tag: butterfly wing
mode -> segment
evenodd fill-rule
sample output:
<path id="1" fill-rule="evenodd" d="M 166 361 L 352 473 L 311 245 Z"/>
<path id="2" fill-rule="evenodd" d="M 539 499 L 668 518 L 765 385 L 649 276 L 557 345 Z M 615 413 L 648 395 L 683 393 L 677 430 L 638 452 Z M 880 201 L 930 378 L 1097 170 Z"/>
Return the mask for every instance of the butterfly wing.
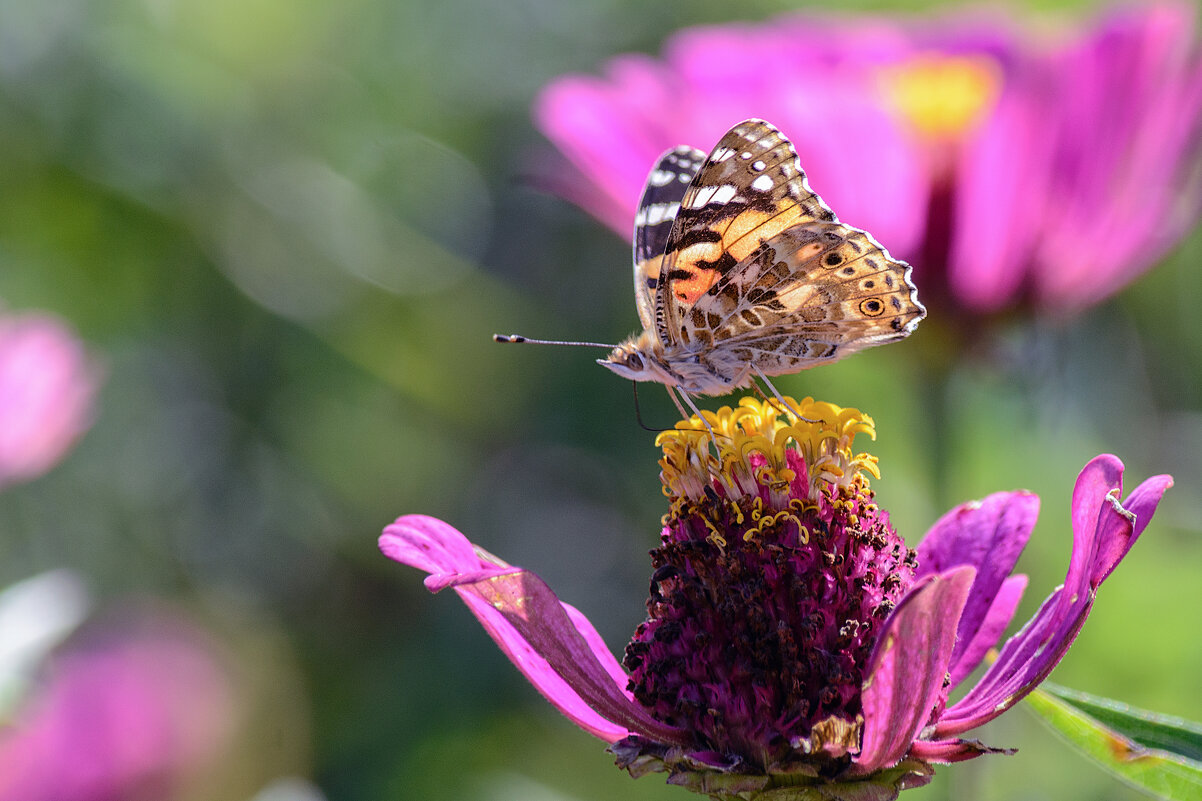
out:
<path id="1" fill-rule="evenodd" d="M 898 340 L 908 336 L 926 314 L 910 277 L 912 267 L 891 257 L 868 233 L 838 222 L 813 222 L 797 224 L 762 244 L 753 254 L 728 272 L 692 306 L 681 327 L 682 340 L 708 343 L 715 369 L 728 376 L 737 374 L 741 365 L 753 364 L 764 375 L 786 374 L 849 355 L 863 348 Z"/>
<path id="2" fill-rule="evenodd" d="M 810 189 L 792 144 L 773 126 L 760 120 L 748 120 L 732 128 L 718 143 L 686 191 L 670 233 L 654 299 L 654 329 L 665 347 L 698 346 L 721 374 L 733 378 L 750 363 L 767 375 L 786 373 L 908 335 L 924 315 L 907 264 L 893 259 L 868 233 L 839 222 L 829 207 Z"/>
<path id="3" fill-rule="evenodd" d="M 648 176 L 636 214 L 633 241 L 634 282 L 636 302 L 640 319 L 645 329 L 652 327 L 653 299 L 670 233 L 684 195 L 706 158 L 705 152 L 686 146 L 679 146 L 663 154 Z"/>

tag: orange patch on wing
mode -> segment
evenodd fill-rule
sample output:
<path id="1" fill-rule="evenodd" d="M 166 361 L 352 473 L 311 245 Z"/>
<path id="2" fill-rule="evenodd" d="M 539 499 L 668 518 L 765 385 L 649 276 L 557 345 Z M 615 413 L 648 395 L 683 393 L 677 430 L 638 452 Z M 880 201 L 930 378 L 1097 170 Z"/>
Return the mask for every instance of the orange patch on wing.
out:
<path id="1" fill-rule="evenodd" d="M 798 223 L 800 216 L 797 204 L 782 204 L 770 212 L 752 209 L 743 212 L 733 219 L 723 233 L 723 248 L 731 253 L 736 261 L 740 261 L 752 253 L 765 241 L 771 239 L 786 229 Z"/>
<path id="2" fill-rule="evenodd" d="M 720 274 L 716 269 L 701 269 L 693 268 L 691 277 L 687 279 L 676 279 L 672 285 L 672 292 L 677 299 L 690 306 L 694 304 L 718 281 Z"/>

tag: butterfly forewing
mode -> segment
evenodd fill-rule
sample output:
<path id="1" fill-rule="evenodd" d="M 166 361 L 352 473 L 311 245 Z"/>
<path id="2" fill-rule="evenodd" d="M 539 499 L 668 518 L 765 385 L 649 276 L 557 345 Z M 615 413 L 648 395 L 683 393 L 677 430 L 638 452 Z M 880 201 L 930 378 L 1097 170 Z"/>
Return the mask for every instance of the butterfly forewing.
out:
<path id="1" fill-rule="evenodd" d="M 658 284 L 662 261 L 682 198 L 705 160 L 707 154 L 695 148 L 682 145 L 663 154 L 648 176 L 636 214 L 633 241 L 634 282 L 636 299 L 640 320 L 646 329 L 652 326 L 653 298 Z"/>
<path id="2" fill-rule="evenodd" d="M 772 126 L 760 120 L 749 120 L 730 130 L 717 144 L 685 193 L 670 235 L 660 273 L 661 288 L 656 311 L 657 331 L 665 345 L 677 341 L 679 313 L 693 304 L 739 262 L 748 257 L 761 242 L 798 223 L 809 219 L 834 220 L 833 212 L 809 189 L 792 145 Z"/>

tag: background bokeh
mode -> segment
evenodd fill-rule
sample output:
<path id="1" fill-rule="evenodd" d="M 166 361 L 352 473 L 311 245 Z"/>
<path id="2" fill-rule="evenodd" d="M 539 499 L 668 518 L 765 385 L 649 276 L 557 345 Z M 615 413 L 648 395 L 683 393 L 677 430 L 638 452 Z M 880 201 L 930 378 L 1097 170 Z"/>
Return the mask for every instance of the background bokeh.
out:
<path id="1" fill-rule="evenodd" d="M 593 351 L 494 345 L 492 332 L 617 342 L 635 327 L 627 243 L 565 201 L 538 190 L 553 150 L 531 125 L 530 105 L 539 88 L 566 71 L 591 72 L 616 52 L 656 52 L 667 33 L 688 24 L 764 18 L 796 6 L 785 2 L 650 4 L 628 0 L 478 2 L 234 0 L 0 0 L 0 298 L 7 310 L 46 309 L 75 326 L 104 374 L 93 427 L 49 475 L 0 492 L 0 586 L 61 566 L 81 574 L 98 604 L 163 603 L 211 633 L 237 668 L 252 723 L 193 798 L 252 798 L 278 776 L 306 778 L 329 800 L 686 798 L 655 776 L 635 782 L 615 769 L 601 744 L 560 718 L 521 678 L 452 595 L 428 596 L 417 573 L 380 556 L 375 537 L 396 515 L 418 511 L 442 517 L 506 560 L 532 568 L 595 622 L 617 652 L 640 619 L 662 500 L 652 436 L 637 425 L 629 386 L 595 365 Z M 1029 488 L 1043 497 L 1042 518 L 1020 567 L 1032 576 L 1020 620 L 1062 579 L 1069 553 L 1068 498 L 1078 469 L 1097 452 L 1115 452 L 1127 463 L 1129 485 L 1160 471 L 1177 478 L 1149 531 L 1108 584 L 1055 681 L 1145 707 L 1202 720 L 1202 643 L 1196 611 L 1202 556 L 1202 237 L 1195 235 L 1124 293 L 1070 321 L 1003 324 L 989 353 L 933 373 L 921 354 L 940 350 L 937 326 L 923 327 L 908 341 L 776 382 L 783 391 L 865 409 L 878 421 L 879 498 L 911 545 L 949 505 L 1000 489 Z M 948 767 L 913 799 L 1134 799 L 1140 796 L 1092 769 L 1021 711 L 980 733 L 991 744 L 1019 746 L 1019 754 Z M 638 395 L 648 425 L 669 426 L 676 412 L 654 386 Z M 1090 3 L 1026 3 L 1016 13 L 1090 15 Z M 898 10 L 909 3 L 855 3 L 848 7 Z"/>

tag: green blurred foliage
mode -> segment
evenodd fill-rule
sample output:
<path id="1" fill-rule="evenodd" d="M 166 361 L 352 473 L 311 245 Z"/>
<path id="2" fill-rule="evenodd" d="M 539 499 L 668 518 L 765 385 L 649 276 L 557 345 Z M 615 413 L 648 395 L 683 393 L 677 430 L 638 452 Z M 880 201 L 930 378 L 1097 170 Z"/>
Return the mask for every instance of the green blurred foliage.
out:
<path id="1" fill-rule="evenodd" d="M 616 651 L 641 618 L 651 548 L 663 510 L 652 435 L 637 427 L 628 388 L 578 350 L 495 346 L 493 331 L 617 341 L 635 325 L 628 275 L 629 246 L 565 202 L 538 192 L 528 178 L 551 148 L 531 127 L 528 108 L 537 89 L 566 70 L 590 71 L 615 52 L 656 50 L 667 32 L 691 23 L 765 17 L 793 6 L 784 2 L 645 4 L 630 0 L 479 2 L 232 0 L 0 0 L 0 297 L 9 309 L 48 308 L 74 323 L 102 362 L 107 376 L 96 425 L 62 466 L 43 479 L 0 495 L 0 584 L 58 565 L 81 570 L 102 598 L 157 593 L 221 616 L 253 608 L 260 634 L 292 652 L 299 675 L 263 714 L 280 729 L 308 717 L 311 776 L 331 800 L 684 798 L 656 777 L 634 782 L 614 769 L 601 744 L 557 717 L 509 665 L 452 595 L 428 597 L 417 573 L 380 557 L 374 538 L 396 515 L 419 511 L 444 517 L 506 560 L 533 568 L 592 618 Z M 1202 563 L 1202 315 L 1197 314 L 1202 239 L 1195 237 L 1122 296 L 1063 326 L 1006 328 L 989 356 L 932 373 L 921 354 L 939 349 L 937 326 L 925 325 L 908 342 L 778 382 L 781 389 L 864 409 L 879 423 L 880 499 L 911 544 L 951 504 L 1001 489 L 1028 488 L 1043 496 L 1042 519 L 1020 567 L 1032 576 L 1023 616 L 1062 579 L 1069 550 L 1068 501 L 1077 470 L 1097 452 L 1118 452 L 1133 482 L 1160 471 L 1178 479 L 1144 539 L 1100 595 L 1094 615 L 1056 677 L 1062 684 L 1201 719 L 1202 639 L 1186 606 Z M 920 798 L 1136 799 L 1137 794 L 1090 770 L 1031 721 L 1012 713 L 981 736 L 1020 753 L 946 768 Z M 639 395 L 649 425 L 669 425 L 675 411 L 653 387 Z"/>

